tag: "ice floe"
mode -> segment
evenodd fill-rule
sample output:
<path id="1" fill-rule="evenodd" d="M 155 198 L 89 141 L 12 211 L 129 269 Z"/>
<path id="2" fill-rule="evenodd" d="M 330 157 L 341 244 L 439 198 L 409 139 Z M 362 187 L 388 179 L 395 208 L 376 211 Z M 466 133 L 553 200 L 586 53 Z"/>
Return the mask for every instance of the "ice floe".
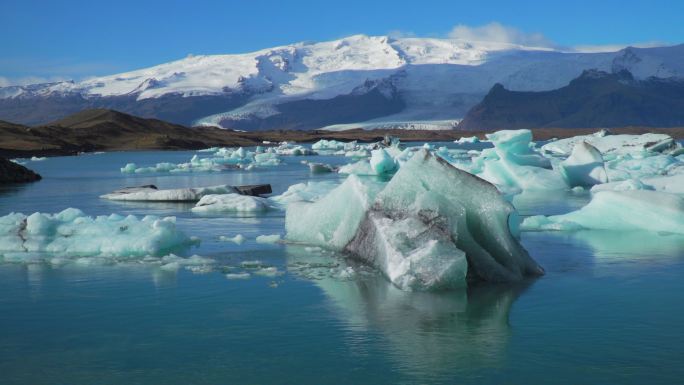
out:
<path id="1" fill-rule="evenodd" d="M 121 189 L 108 194 L 102 195 L 101 198 L 112 200 L 141 201 L 155 201 L 178 202 L 196 202 L 206 195 L 215 194 L 223 194 L 238 193 L 237 189 L 228 185 L 222 185 L 198 188 L 162 189 L 162 191 L 151 185 L 138 187 Z"/>
<path id="2" fill-rule="evenodd" d="M 624 191 L 600 191 L 594 194 L 591 200 L 587 205 L 576 211 L 561 215 L 549 216 L 533 216 L 525 219 L 521 226 L 521 230 L 532 231 L 553 230 L 562 231 L 586 229 L 601 230 L 617 230 L 621 231 L 638 230 L 684 234 L 684 198 L 678 195 L 648 190 L 628 190 Z"/>
<path id="3" fill-rule="evenodd" d="M 235 193 L 229 194 L 207 195 L 202 197 L 192 209 L 193 212 L 239 212 L 243 213 L 250 212 L 262 212 L 275 208 L 268 199 L 260 197 L 242 195 Z"/>
<path id="4" fill-rule="evenodd" d="M 191 158 L 189 162 L 175 164 L 167 162 L 158 163 L 154 166 L 140 167 L 134 163 L 127 163 L 121 170 L 122 173 L 158 173 L 169 172 L 173 173 L 182 172 L 218 172 L 235 168 L 250 169 L 256 167 L 267 167 L 280 165 L 281 161 L 275 150 L 270 149 L 268 151 L 258 148 L 253 151 L 246 150 L 245 148 L 240 147 L 238 148 L 217 148 L 214 153 L 206 157 L 196 154 Z"/>
<path id="5" fill-rule="evenodd" d="M 231 242 L 240 245 L 245 242 L 245 238 L 242 234 L 238 234 L 232 237 L 222 236 L 218 237 L 220 241 L 225 242 Z"/>
<path id="6" fill-rule="evenodd" d="M 177 229 L 174 217 L 159 218 L 152 216 L 146 216 L 140 219 L 132 215 L 126 216 L 116 215 L 89 217 L 78 209 L 70 208 L 59 213 L 53 214 L 36 213 L 29 215 L 14 213 L 0 217 L 0 256 L 6 261 L 21 261 L 34 258 L 42 259 L 46 256 L 83 257 L 142 257 L 150 255 L 159 255 L 196 242 Z"/>
<path id="7" fill-rule="evenodd" d="M 259 243 L 266 244 L 271 243 L 275 243 L 280 242 L 281 238 L 280 234 L 273 234 L 271 235 L 260 235 L 256 237 L 256 242 Z"/>
<path id="8" fill-rule="evenodd" d="M 552 154 L 569 156 L 575 145 L 582 142 L 586 142 L 599 150 L 602 154 L 617 153 L 630 153 L 648 151 L 654 151 L 661 152 L 667 149 L 675 148 L 676 144 L 671 136 L 664 134 L 658 134 L 650 133 L 638 135 L 629 135 L 625 134 L 613 135 L 605 131 L 601 131 L 590 135 L 581 135 L 555 141 L 546 144 L 542 146 L 542 150 Z"/>

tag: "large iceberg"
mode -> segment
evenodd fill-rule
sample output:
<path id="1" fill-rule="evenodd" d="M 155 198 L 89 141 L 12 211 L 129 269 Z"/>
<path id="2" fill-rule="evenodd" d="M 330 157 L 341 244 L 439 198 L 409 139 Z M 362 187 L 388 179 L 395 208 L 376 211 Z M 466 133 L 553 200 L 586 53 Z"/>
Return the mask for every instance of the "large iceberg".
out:
<path id="1" fill-rule="evenodd" d="M 494 186 L 453 166 L 423 149 L 406 162 L 382 190 L 352 175 L 339 187 L 318 202 L 293 204 L 288 207 L 286 218 L 287 239 L 346 251 L 353 256 L 377 267 L 396 285 L 404 289 L 432 289 L 462 286 L 468 281 L 518 281 L 529 275 L 543 274 L 543 269 L 529 256 L 516 239 L 515 210 L 502 197 Z"/>
<path id="2" fill-rule="evenodd" d="M 624 191 L 601 191 L 594 194 L 590 203 L 576 211 L 561 215 L 549 216 L 533 216 L 525 219 L 520 228 L 529 231 L 556 230 L 561 231 L 587 229 L 629 231 L 627 230 L 642 230 L 684 234 L 684 198 L 677 195 L 655 191 L 643 190 L 628 190 Z"/>
<path id="3" fill-rule="evenodd" d="M 27 254 L 47 253 L 53 256 L 80 257 L 102 256 L 117 257 L 140 257 L 150 255 L 160 255 L 195 242 L 175 228 L 175 217 L 160 218 L 152 216 L 146 216 L 140 219 L 132 215 L 124 216 L 113 214 L 107 216 L 89 217 L 78 209 L 70 208 L 56 214 L 35 213 L 28 216 L 20 213 L 12 213 L 0 218 L 0 256 L 20 260 Z"/>

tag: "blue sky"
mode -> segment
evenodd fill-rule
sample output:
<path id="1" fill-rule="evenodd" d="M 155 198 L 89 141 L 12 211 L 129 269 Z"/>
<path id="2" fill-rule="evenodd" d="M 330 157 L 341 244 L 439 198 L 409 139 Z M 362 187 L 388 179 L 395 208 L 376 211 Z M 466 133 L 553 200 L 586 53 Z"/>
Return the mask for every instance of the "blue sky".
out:
<path id="1" fill-rule="evenodd" d="M 195 54 L 239 53 L 300 41 L 323 41 L 360 33 L 371 35 L 396 34 L 439 37 L 447 37 L 459 25 L 458 33 L 492 35 L 490 26 L 495 26 L 517 39 L 527 39 L 565 47 L 592 45 L 620 45 L 657 42 L 675 44 L 684 42 L 684 0 L 632 1 L 628 0 L 558 1 L 493 0 L 467 1 L 386 1 L 356 0 L 334 1 L 231 1 L 117 0 L 104 1 L 50 0 L 1 0 L 0 8 L 0 84 L 25 83 L 34 80 L 64 79 L 109 74 L 153 65 Z"/>

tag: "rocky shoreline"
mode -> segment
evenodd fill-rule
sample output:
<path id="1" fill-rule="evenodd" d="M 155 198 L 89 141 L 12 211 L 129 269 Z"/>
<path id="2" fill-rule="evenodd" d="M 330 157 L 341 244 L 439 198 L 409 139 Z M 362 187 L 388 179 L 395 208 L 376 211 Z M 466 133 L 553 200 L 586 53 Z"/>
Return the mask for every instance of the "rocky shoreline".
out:
<path id="1" fill-rule="evenodd" d="M 0 184 L 9 183 L 21 183 L 37 181 L 43 178 L 40 175 L 29 169 L 4 158 L 0 158 Z"/>

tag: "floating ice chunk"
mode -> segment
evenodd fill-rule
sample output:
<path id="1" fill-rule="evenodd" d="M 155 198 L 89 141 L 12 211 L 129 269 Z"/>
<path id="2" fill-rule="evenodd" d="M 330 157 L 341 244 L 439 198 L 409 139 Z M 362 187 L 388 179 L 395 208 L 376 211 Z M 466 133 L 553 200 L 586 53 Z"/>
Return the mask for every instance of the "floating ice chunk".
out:
<path id="1" fill-rule="evenodd" d="M 283 142 L 273 150 L 279 155 L 294 156 L 315 155 L 315 152 L 312 150 L 303 146 L 288 142 Z"/>
<path id="2" fill-rule="evenodd" d="M 158 163 L 154 166 L 148 167 L 139 167 L 134 163 L 130 163 L 121 169 L 121 173 L 144 173 L 167 172 L 175 173 L 180 172 L 219 172 L 228 169 L 235 169 L 237 168 L 250 169 L 254 167 L 269 166 L 276 166 L 280 164 L 280 159 L 275 153 L 269 152 L 252 152 L 241 147 L 237 149 L 225 148 L 220 148 L 210 157 L 201 157 L 195 154 L 189 162 L 176 164 L 166 162 L 162 163 Z"/>
<path id="3" fill-rule="evenodd" d="M 260 235 L 256 237 L 256 242 L 264 244 L 265 243 L 275 243 L 280 242 L 281 238 L 280 234 L 274 234 L 270 235 Z"/>
<path id="4" fill-rule="evenodd" d="M 329 173 L 334 171 L 333 167 L 329 165 L 321 163 L 308 163 L 309 168 L 311 172 L 312 173 L 316 174 L 325 173 Z"/>
<path id="5" fill-rule="evenodd" d="M 248 279 L 252 276 L 249 273 L 245 272 L 241 273 L 231 273 L 225 274 L 225 277 L 230 280 L 243 280 Z"/>
<path id="6" fill-rule="evenodd" d="M 555 171 L 533 166 L 522 166 L 514 163 L 505 158 L 497 160 L 485 160 L 483 170 L 476 175 L 500 187 L 505 191 L 511 190 L 509 188 L 524 190 L 561 190 L 567 188 L 567 185 L 559 174 Z"/>
<path id="7" fill-rule="evenodd" d="M 274 208 L 266 198 L 230 193 L 232 194 L 204 195 L 192 210 L 195 212 L 262 212 Z"/>
<path id="8" fill-rule="evenodd" d="M 380 175 L 392 173 L 396 170 L 397 166 L 394 160 L 388 153 L 385 149 L 378 149 L 371 152 L 370 165 L 371 168 L 376 175 Z"/>
<path id="9" fill-rule="evenodd" d="M 677 195 L 654 191 L 640 190 L 630 191 L 600 191 L 594 194 L 590 203 L 579 210 L 565 214 L 547 217 L 543 216 L 535 216 L 524 219 L 520 229 L 529 231 L 595 229 L 624 231 L 629 230 L 643 230 L 684 234 L 684 198 Z"/>
<path id="10" fill-rule="evenodd" d="M 159 218 L 151 216 L 147 216 L 141 219 L 131 215 L 125 217 L 115 214 L 107 216 L 89 217 L 78 209 L 70 208 L 56 214 L 37 213 L 27 216 L 23 214 L 15 213 L 0 217 L 0 255 L 9 252 L 32 253 L 48 253 L 56 256 L 75 257 L 107 256 L 116 257 L 142 257 L 148 255 L 156 255 L 192 244 L 193 240 L 176 229 L 174 217 Z"/>
<path id="11" fill-rule="evenodd" d="M 346 250 L 381 269 L 394 284 L 405 289 L 429 289 L 464 285 L 466 276 L 473 279 L 488 281 L 517 281 L 526 276 L 542 274 L 543 270 L 527 253 L 514 237 L 516 220 L 515 210 L 502 197 L 494 186 L 468 173 L 459 170 L 440 158 L 423 149 L 403 166 L 376 198 L 375 202 L 364 219 L 354 239 L 347 245 Z"/>
<path id="12" fill-rule="evenodd" d="M 245 239 L 244 235 L 238 234 L 233 237 L 220 236 L 218 240 L 225 242 L 232 242 L 239 245 L 243 243 L 244 243 Z"/>
<path id="13" fill-rule="evenodd" d="M 559 164 L 559 170 L 570 187 L 578 186 L 590 186 L 607 182 L 608 178 L 601 153 L 593 146 L 585 142 L 578 142 L 574 147 L 570 156 Z"/>
<path id="14" fill-rule="evenodd" d="M 346 143 L 334 140 L 328 140 L 322 139 L 312 145 L 312 150 L 334 151 L 339 150 L 343 150 L 347 147 Z"/>
<path id="15" fill-rule="evenodd" d="M 473 159 L 470 165 L 459 162 L 454 162 L 454 166 L 475 174 L 488 181 L 497 185 L 503 191 L 510 192 L 524 190 L 558 190 L 568 188 L 561 175 L 550 169 L 550 160 L 533 150 L 531 142 L 532 136 L 530 130 L 505 130 L 486 135 L 494 145 L 494 149 L 486 149 Z"/>
<path id="16" fill-rule="evenodd" d="M 519 130 L 504 130 L 489 134 L 485 135 L 493 144 L 496 152 L 500 158 L 521 166 L 530 166 L 546 168 L 550 168 L 551 165 L 549 160 L 532 150 L 532 132 L 527 129 Z"/>
<path id="17" fill-rule="evenodd" d="M 457 140 L 454 141 L 454 143 L 464 144 L 465 143 L 479 143 L 480 141 L 478 137 L 476 136 L 472 136 L 470 137 L 462 137 Z"/>
<path id="18" fill-rule="evenodd" d="M 293 202 L 288 205 L 286 215 L 286 221 L 287 239 L 298 242 L 341 250 L 354 236 L 375 195 L 381 186 L 370 181 L 363 181 L 355 175 L 350 175 L 345 181 L 322 198 L 315 202 Z"/>
<path id="19" fill-rule="evenodd" d="M 639 179 L 631 179 L 617 182 L 613 182 L 595 186 L 591 188 L 592 193 L 603 191 L 649 190 L 652 190 L 676 194 L 684 194 L 684 174 L 675 174 L 675 175 L 651 177 Z"/>
<path id="20" fill-rule="evenodd" d="M 322 181 L 318 182 L 314 181 L 309 181 L 309 182 L 292 185 L 282 194 L 267 198 L 271 201 L 279 205 L 285 206 L 292 202 L 303 201 L 315 201 L 328 194 L 332 190 L 337 187 L 339 183 L 328 181 Z"/>
<path id="21" fill-rule="evenodd" d="M 569 155 L 576 144 L 584 141 L 597 149 L 603 154 L 616 153 L 625 153 L 649 151 L 655 151 L 660 152 L 675 145 L 674 141 L 671 136 L 664 134 L 655 134 L 651 133 L 639 135 L 608 135 L 604 132 L 603 134 L 583 135 L 562 139 L 543 145 L 541 150 L 558 155 Z"/>
<path id="22" fill-rule="evenodd" d="M 214 186 L 199 188 L 191 188 L 173 189 L 159 190 L 151 186 L 146 186 L 138 188 L 128 188 L 108 194 L 102 195 L 101 198 L 112 200 L 141 201 L 157 201 L 180 202 L 190 202 L 199 201 L 203 196 L 213 194 L 227 194 L 239 192 L 234 187 L 227 185 Z"/>
<path id="23" fill-rule="evenodd" d="M 264 276 L 271 277 L 275 277 L 284 274 L 284 273 L 280 271 L 275 267 L 264 267 L 255 271 L 254 274 Z"/>
<path id="24" fill-rule="evenodd" d="M 169 271 L 175 271 L 181 268 L 187 268 L 194 272 L 207 272 L 211 269 L 211 265 L 215 265 L 216 261 L 210 258 L 203 257 L 198 255 L 194 255 L 188 258 L 184 258 L 171 254 L 163 257 L 161 260 L 161 269 Z M 193 268 L 202 268 L 200 269 L 191 269 Z"/>

